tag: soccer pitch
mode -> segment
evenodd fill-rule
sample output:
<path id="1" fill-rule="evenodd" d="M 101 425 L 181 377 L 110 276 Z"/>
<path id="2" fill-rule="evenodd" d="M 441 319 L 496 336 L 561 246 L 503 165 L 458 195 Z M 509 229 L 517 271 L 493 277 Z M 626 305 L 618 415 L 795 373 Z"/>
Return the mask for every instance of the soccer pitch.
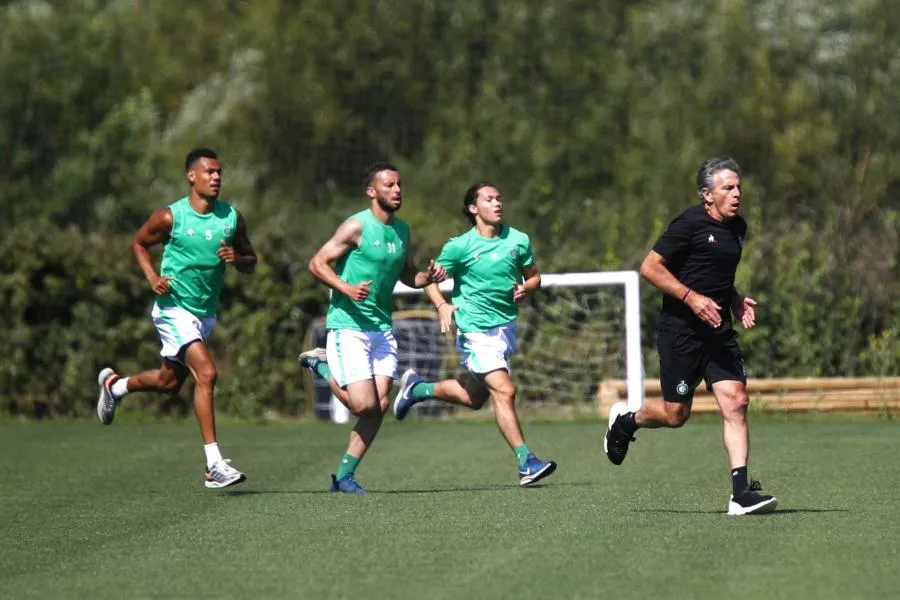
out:
<path id="1" fill-rule="evenodd" d="M 392 422 L 391 417 L 357 474 L 368 496 L 327 494 L 328 480 L 344 450 L 348 427 L 320 423 L 228 424 L 219 427 L 224 450 L 249 477 L 247 483 L 225 491 L 206 490 L 202 484 L 203 456 L 195 423 L 139 423 L 126 413 L 110 428 L 87 422 L 22 423 L 0 422 L 0 596 L 4 598 L 511 598 L 817 598 L 900 598 L 900 503 L 898 499 L 900 423 L 861 417 L 756 417 L 752 422 L 752 474 L 779 498 L 779 511 L 771 515 L 726 517 L 729 477 L 716 419 L 699 419 L 676 431 L 640 431 L 623 466 L 614 468 L 603 455 L 601 422 L 524 422 L 528 444 L 540 457 L 557 459 L 560 469 L 539 488 L 518 489 L 514 457 L 491 422 Z"/>

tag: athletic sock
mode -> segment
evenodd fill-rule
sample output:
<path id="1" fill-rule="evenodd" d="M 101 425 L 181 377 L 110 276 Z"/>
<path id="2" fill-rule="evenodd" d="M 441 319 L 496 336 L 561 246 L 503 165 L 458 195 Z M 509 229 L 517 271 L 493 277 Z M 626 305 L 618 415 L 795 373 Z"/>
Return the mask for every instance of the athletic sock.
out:
<path id="1" fill-rule="evenodd" d="M 337 471 L 334 477 L 338 480 L 342 479 L 345 476 L 354 472 L 360 461 L 360 459 L 346 453 L 341 460 Z"/>
<path id="2" fill-rule="evenodd" d="M 528 456 L 530 452 L 526 444 L 523 444 L 514 449 L 514 451 L 517 457 L 520 468 L 524 467 Z"/>
<path id="3" fill-rule="evenodd" d="M 206 456 L 207 468 L 211 468 L 213 464 L 219 461 L 223 460 L 219 447 L 217 443 L 213 443 L 204 445 L 204 449 Z"/>
<path id="4" fill-rule="evenodd" d="M 733 496 L 736 497 L 748 488 L 748 479 L 747 466 L 731 469 L 733 492 Z"/>
<path id="5" fill-rule="evenodd" d="M 111 393 L 116 400 L 118 400 L 128 394 L 127 383 L 129 378 L 125 377 L 116 380 L 110 387 Z"/>
<path id="6" fill-rule="evenodd" d="M 623 432 L 629 435 L 629 436 L 633 436 L 636 431 L 639 427 L 636 422 L 635 417 L 635 412 L 628 412 L 621 416 L 620 426 Z"/>
<path id="7" fill-rule="evenodd" d="M 434 393 L 435 383 L 419 382 L 413 386 L 410 392 L 411 398 L 418 400 L 434 397 Z"/>
<path id="8" fill-rule="evenodd" d="M 328 381 L 331 377 L 331 372 L 329 367 L 327 361 L 323 360 L 318 360 L 313 369 L 315 373 L 324 379 Z"/>

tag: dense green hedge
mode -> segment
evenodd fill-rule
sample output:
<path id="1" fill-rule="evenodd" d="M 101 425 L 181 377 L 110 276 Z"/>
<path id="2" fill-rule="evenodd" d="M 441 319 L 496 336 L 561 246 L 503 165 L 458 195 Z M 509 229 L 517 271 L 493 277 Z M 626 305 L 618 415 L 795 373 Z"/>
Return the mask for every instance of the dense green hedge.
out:
<path id="1" fill-rule="evenodd" d="M 708 154 L 733 154 L 745 167 L 745 208 L 752 229 L 739 275 L 740 288 L 760 300 L 760 326 L 744 336 L 748 367 L 755 376 L 897 374 L 900 369 L 898 255 L 900 168 L 900 5 L 889 0 L 756 2 L 750 0 L 532 1 L 435 2 L 390 0 L 362 5 L 342 0 L 252 3 L 217 0 L 193 7 L 169 0 L 147 3 L 75 0 L 69 3 L 7 2 L 0 11 L 0 160 L 0 311 L 6 351 L 0 357 L 0 397 L 18 414 L 88 414 L 95 372 L 106 363 L 128 372 L 156 363 L 157 343 L 147 314 L 152 299 L 129 254 L 129 237 L 152 210 L 185 194 L 180 162 L 189 148 L 203 144 L 218 148 L 226 169 L 225 197 L 242 209 L 264 261 L 250 279 L 231 273 L 213 346 L 223 371 L 218 406 L 237 415 L 253 415 L 267 408 L 298 414 L 309 400 L 293 361 L 308 323 L 322 312 L 327 293 L 306 274 L 306 260 L 344 216 L 364 205 L 357 178 L 363 165 L 385 157 L 401 166 L 405 189 L 403 215 L 413 226 L 418 260 L 424 261 L 465 224 L 458 212 L 462 192 L 473 179 L 491 178 L 505 194 L 508 221 L 531 233 L 544 272 L 634 268 L 671 217 L 692 201 L 694 169 Z M 652 333 L 659 297 L 644 289 L 645 345 L 649 372 L 655 367 Z"/>

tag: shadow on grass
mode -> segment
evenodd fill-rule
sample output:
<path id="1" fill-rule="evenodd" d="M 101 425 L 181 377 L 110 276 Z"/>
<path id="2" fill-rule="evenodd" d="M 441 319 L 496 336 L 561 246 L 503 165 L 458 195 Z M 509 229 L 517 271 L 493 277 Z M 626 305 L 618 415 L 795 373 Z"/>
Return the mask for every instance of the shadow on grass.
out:
<path id="1" fill-rule="evenodd" d="M 847 509 L 829 509 L 807 508 L 797 508 L 793 509 L 777 509 L 773 512 L 744 515 L 750 517 L 776 517 L 780 515 L 785 515 L 801 513 L 814 513 L 851 512 Z M 714 514 L 718 515 L 725 514 L 727 510 L 689 510 L 667 509 L 636 509 L 631 512 L 642 513 L 697 514 Z"/>
<path id="2" fill-rule="evenodd" d="M 484 485 L 419 489 L 408 489 L 386 490 L 371 489 L 366 492 L 372 495 L 407 494 L 457 493 L 506 491 L 519 489 L 519 486 L 506 484 L 507 485 Z M 205 495 L 234 496 L 247 496 L 273 494 L 294 494 L 298 495 L 317 494 L 332 494 L 328 489 L 304 490 L 287 490 L 223 489 L 213 493 L 205 492 Z M 523 489 L 538 489 L 558 487 L 593 486 L 600 485 L 596 482 L 572 482 L 568 483 L 560 483 L 540 484 L 528 486 Z"/>

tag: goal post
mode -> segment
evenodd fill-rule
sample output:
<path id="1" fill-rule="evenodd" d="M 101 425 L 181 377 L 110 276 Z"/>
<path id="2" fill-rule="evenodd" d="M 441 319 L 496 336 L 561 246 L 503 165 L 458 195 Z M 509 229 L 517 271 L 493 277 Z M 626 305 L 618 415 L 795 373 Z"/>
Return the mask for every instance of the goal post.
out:
<path id="1" fill-rule="evenodd" d="M 542 274 L 542 289 L 520 308 L 519 329 L 519 346 L 512 358 L 512 366 L 519 384 L 523 403 L 539 402 L 564 395 L 595 399 L 601 378 L 625 379 L 627 388 L 627 401 L 630 410 L 638 410 L 643 404 L 644 390 L 640 320 L 639 275 L 637 271 L 610 271 Z M 421 291 L 398 283 L 393 290 L 398 299 L 395 311 L 395 335 L 403 320 L 404 308 L 421 317 L 423 308 L 430 306 Z M 453 280 L 447 280 L 438 285 L 446 295 L 453 290 Z M 433 330 L 413 335 L 441 336 Z M 442 356 L 432 362 L 448 363 L 448 357 Z M 406 350 L 400 342 L 401 363 Z M 449 345 L 447 353 L 455 353 Z"/>

